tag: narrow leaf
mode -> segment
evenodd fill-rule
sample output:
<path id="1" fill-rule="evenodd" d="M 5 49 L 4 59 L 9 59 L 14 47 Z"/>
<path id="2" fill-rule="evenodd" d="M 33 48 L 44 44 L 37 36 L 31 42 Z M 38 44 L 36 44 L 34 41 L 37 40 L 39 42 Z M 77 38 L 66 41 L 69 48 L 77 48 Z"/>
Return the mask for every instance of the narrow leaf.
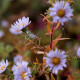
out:
<path id="1" fill-rule="evenodd" d="M 58 40 L 62 40 L 71 39 L 69 38 L 62 38 L 53 40 L 54 41 Z"/>
<path id="2" fill-rule="evenodd" d="M 53 21 L 52 23 L 47 17 L 42 14 L 40 15 L 44 17 L 43 21 L 44 20 L 45 20 L 52 25 L 53 25 Z"/>
<path id="3" fill-rule="evenodd" d="M 48 21 L 47 23 L 47 30 L 49 34 L 50 37 L 51 35 L 51 33 L 50 35 L 51 31 Z"/>
<path id="4" fill-rule="evenodd" d="M 55 32 L 56 28 L 57 30 L 60 25 L 60 23 L 59 21 L 57 25 L 54 29 Z"/>
<path id="5" fill-rule="evenodd" d="M 52 48 L 55 47 L 55 46 L 58 42 L 60 40 L 55 40 L 54 42 L 53 40 L 52 47 Z M 55 39 L 60 39 L 62 34 L 61 34 Z"/>

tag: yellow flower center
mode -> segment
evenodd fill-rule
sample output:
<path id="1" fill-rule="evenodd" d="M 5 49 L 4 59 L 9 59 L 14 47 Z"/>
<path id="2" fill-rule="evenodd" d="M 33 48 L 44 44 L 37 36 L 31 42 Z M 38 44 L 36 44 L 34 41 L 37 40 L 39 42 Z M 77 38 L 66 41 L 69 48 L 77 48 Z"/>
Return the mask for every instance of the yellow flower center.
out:
<path id="1" fill-rule="evenodd" d="M 23 66 L 21 65 L 22 66 L 18 66 L 18 70 L 19 69 Z"/>
<path id="2" fill-rule="evenodd" d="M 24 27 L 24 22 L 22 24 Z"/>
<path id="3" fill-rule="evenodd" d="M 59 17 L 63 17 L 65 14 L 65 10 L 61 9 L 59 10 L 58 10 L 57 14 Z"/>
<path id="4" fill-rule="evenodd" d="M 17 60 L 18 61 L 20 61 L 19 57 Z"/>
<path id="5" fill-rule="evenodd" d="M 22 76 L 21 74 L 22 77 L 20 77 L 24 80 L 25 80 L 27 79 L 24 77 L 28 76 L 24 73 L 26 72 L 22 72 Z M 24 78 L 25 78 L 26 79 L 24 79 Z"/>
<path id="6" fill-rule="evenodd" d="M 53 64 L 58 65 L 60 62 L 60 58 L 58 57 L 54 57 L 53 59 L 52 57 L 52 62 Z"/>
<path id="7" fill-rule="evenodd" d="M 21 25 L 17 24 L 18 27 Z"/>
<path id="8" fill-rule="evenodd" d="M 22 73 L 22 78 L 26 77 L 25 76 L 25 72 Z"/>
<path id="9" fill-rule="evenodd" d="M 16 30 L 16 32 L 19 32 L 21 30 Z"/>
<path id="10" fill-rule="evenodd" d="M 6 66 L 1 66 L 0 70 L 3 70 L 5 67 Z"/>

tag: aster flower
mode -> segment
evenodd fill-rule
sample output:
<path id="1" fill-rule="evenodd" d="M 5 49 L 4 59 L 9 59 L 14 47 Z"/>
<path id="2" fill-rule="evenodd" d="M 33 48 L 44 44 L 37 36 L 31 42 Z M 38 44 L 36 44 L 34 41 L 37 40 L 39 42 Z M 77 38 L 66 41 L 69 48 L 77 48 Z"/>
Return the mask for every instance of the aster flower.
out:
<path id="1" fill-rule="evenodd" d="M 77 52 L 77 55 L 80 59 L 80 47 Z"/>
<path id="2" fill-rule="evenodd" d="M 28 62 L 22 61 L 21 63 L 17 63 L 17 64 L 13 66 L 12 70 L 14 75 L 14 80 L 30 80 L 31 74 L 30 68 L 28 66 L 27 68 Z"/>
<path id="3" fill-rule="evenodd" d="M 22 33 L 22 32 L 17 26 L 11 25 L 12 26 L 9 31 L 13 34 L 17 35 Z"/>
<path id="4" fill-rule="evenodd" d="M 54 4 L 53 2 L 54 7 L 49 8 L 49 9 L 51 12 L 50 11 L 50 16 L 52 16 L 53 20 L 53 22 L 61 22 L 61 23 L 63 26 L 65 22 L 69 20 L 71 20 L 71 16 L 73 16 L 73 9 L 71 9 L 70 4 L 70 3 L 63 1 L 58 1 Z"/>
<path id="5" fill-rule="evenodd" d="M 46 60 L 46 67 L 49 67 L 49 71 L 53 70 L 52 71 L 53 75 L 54 73 L 57 74 L 59 70 L 63 70 L 63 67 L 67 67 L 66 62 L 66 57 L 68 56 L 66 56 L 64 51 L 60 52 L 62 51 L 56 49 L 54 52 L 53 50 L 48 53 L 45 54 L 48 56 L 43 58 Z"/>
<path id="6" fill-rule="evenodd" d="M 22 33 L 22 29 L 26 28 L 31 22 L 31 20 L 29 23 L 29 17 L 25 18 L 26 17 L 22 17 L 22 19 L 18 19 L 18 21 L 16 21 L 12 26 L 11 24 L 10 32 L 13 34 L 21 34 Z"/>
<path id="7" fill-rule="evenodd" d="M 28 64 L 28 62 L 24 61 L 20 61 L 22 62 L 17 62 L 16 65 L 13 65 L 12 70 L 15 74 L 15 70 L 16 71 L 22 67 L 23 65 L 27 66 Z"/>
<path id="8" fill-rule="evenodd" d="M 22 60 L 22 56 L 20 55 L 18 55 L 14 57 L 14 61 L 15 63 L 23 61 Z"/>
<path id="9" fill-rule="evenodd" d="M 4 35 L 4 33 L 1 29 L 0 31 L 0 37 L 1 39 Z"/>
<path id="10" fill-rule="evenodd" d="M 0 63 L 0 74 L 4 72 L 6 69 L 8 65 L 8 60 L 6 60 L 6 63 L 3 59 Z"/>

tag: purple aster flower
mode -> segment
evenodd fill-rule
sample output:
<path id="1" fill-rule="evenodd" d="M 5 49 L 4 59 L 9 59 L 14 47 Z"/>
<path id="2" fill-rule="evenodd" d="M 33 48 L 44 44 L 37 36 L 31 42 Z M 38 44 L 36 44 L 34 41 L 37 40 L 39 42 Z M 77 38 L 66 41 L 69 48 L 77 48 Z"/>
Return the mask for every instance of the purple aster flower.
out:
<path id="1" fill-rule="evenodd" d="M 49 67 L 49 71 L 53 70 L 52 71 L 52 73 L 53 73 L 57 74 L 59 70 L 63 70 L 63 67 L 67 67 L 66 62 L 66 57 L 68 56 L 66 56 L 64 51 L 60 52 L 62 51 L 56 49 L 54 52 L 53 50 L 48 53 L 45 54 L 48 56 L 43 58 L 46 60 L 46 67 Z"/>
<path id="2" fill-rule="evenodd" d="M 27 68 L 28 62 L 22 61 L 23 62 L 18 62 L 17 64 L 12 67 L 12 69 L 14 76 L 14 80 L 30 80 L 31 74 L 30 68 L 28 66 Z"/>
<path id="3" fill-rule="evenodd" d="M 31 22 L 31 20 L 29 23 L 29 17 L 25 18 L 26 17 L 22 17 L 22 19 L 18 19 L 18 21 L 17 21 L 12 25 L 11 26 L 10 31 L 11 33 L 16 35 L 17 34 L 21 34 L 22 33 L 22 29 L 23 29 L 28 26 Z"/>
<path id="4" fill-rule="evenodd" d="M 53 20 L 53 22 L 61 22 L 61 23 L 63 26 L 65 22 L 69 20 L 71 20 L 71 16 L 73 16 L 73 9 L 71 9 L 70 4 L 70 3 L 63 1 L 58 1 L 54 4 L 53 2 L 54 7 L 49 8 L 49 9 L 51 12 L 50 11 L 50 16 L 52 16 Z"/>

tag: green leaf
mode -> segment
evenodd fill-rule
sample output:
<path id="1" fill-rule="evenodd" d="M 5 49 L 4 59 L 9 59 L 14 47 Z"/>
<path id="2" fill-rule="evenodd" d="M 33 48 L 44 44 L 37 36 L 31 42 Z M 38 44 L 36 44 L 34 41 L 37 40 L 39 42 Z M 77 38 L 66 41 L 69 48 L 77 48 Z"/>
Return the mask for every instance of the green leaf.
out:
<path id="1" fill-rule="evenodd" d="M 13 47 L 11 45 L 7 45 L 6 48 L 5 48 L 7 53 L 9 53 L 13 51 Z"/>

